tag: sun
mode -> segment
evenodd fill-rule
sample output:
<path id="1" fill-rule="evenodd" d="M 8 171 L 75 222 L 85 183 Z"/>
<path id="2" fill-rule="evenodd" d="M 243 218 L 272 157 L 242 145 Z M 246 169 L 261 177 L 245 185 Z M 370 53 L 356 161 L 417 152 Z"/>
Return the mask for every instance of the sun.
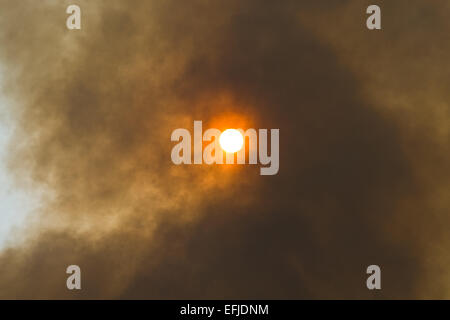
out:
<path id="1" fill-rule="evenodd" d="M 233 153 L 238 151 L 242 148 L 244 141 L 242 134 L 237 130 L 235 129 L 226 129 L 220 136 L 219 141 L 221 148 L 225 151 L 229 153 Z"/>

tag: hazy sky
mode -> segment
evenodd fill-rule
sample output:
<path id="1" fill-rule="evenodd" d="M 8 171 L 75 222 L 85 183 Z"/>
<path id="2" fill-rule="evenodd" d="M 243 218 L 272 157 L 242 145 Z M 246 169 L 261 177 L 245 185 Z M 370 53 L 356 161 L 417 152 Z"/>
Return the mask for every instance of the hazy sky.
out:
<path id="1" fill-rule="evenodd" d="M 23 190 L 14 187 L 15 182 L 8 169 L 8 143 L 10 143 L 14 128 L 14 121 L 9 113 L 7 100 L 0 92 L 0 251 L 6 243 L 9 236 L 16 226 L 16 231 L 20 230 L 20 226 L 24 224 L 24 220 L 27 214 L 33 209 L 37 202 L 33 198 L 32 194 Z M 0 88 L 2 85 L 2 79 L 3 75 L 0 75 Z"/>
<path id="2" fill-rule="evenodd" d="M 71 1 L 0 0 L 0 62 L 3 66 L 4 112 L 13 119 L 13 135 L 3 120 L 1 125 L 2 153 L 1 190 L 2 204 L 1 233 L 4 237 L 12 225 L 20 225 L 13 247 L 0 253 L 0 298 L 270 298 L 450 298 L 450 236 L 448 232 L 450 199 L 449 103 L 450 1 L 409 0 L 382 1 L 382 30 L 370 31 L 366 28 L 366 8 L 375 1 L 357 0 L 287 0 L 282 2 L 249 0 L 77 1 L 82 9 L 82 30 L 66 29 L 66 7 Z M 276 176 L 260 176 L 258 166 L 175 166 L 170 159 L 172 130 L 179 128 L 192 130 L 193 120 L 202 120 L 204 127 L 280 128 L 280 170 Z M 65 289 L 67 265 L 78 264 L 82 270 L 82 291 L 76 292 Z M 381 266 L 383 290 L 376 292 L 366 290 L 366 267 L 372 264 Z M 32 198 L 26 192 L 40 195 L 38 208 Z M 36 209 L 23 221 L 24 215 L 33 205 Z"/>

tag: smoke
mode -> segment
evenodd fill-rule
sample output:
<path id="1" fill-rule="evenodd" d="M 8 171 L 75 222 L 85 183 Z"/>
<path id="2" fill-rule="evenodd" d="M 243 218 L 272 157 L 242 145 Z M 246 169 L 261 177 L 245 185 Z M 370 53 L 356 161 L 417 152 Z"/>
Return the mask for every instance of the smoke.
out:
<path id="1" fill-rule="evenodd" d="M 77 1 L 82 11 L 82 30 L 67 31 L 65 7 L 73 2 L 1 1 L 0 62 L 4 71 L 4 93 L 14 103 L 10 108 L 20 128 L 10 146 L 10 168 L 19 182 L 31 177 L 33 184 L 25 187 L 49 190 L 38 212 L 23 228 L 21 244 L 0 252 L 0 298 L 274 298 L 442 298 L 448 296 L 448 272 L 442 273 L 448 258 L 444 250 L 450 243 L 444 227 L 448 221 L 448 91 L 445 87 L 448 45 L 441 42 L 448 22 L 441 12 L 442 3 L 397 2 L 383 5 L 383 31 L 368 31 L 365 27 L 365 5 L 359 1 L 286 1 L 282 4 L 257 1 Z M 280 129 L 280 170 L 277 176 L 260 176 L 258 166 L 174 166 L 170 159 L 170 133 L 177 128 L 192 129 L 193 120 L 202 120 L 204 128 L 241 126 Z M 371 292 L 366 289 L 366 267 L 372 264 L 381 265 L 383 291 Z M 82 291 L 66 290 L 66 266 L 78 264 L 82 271 Z"/>

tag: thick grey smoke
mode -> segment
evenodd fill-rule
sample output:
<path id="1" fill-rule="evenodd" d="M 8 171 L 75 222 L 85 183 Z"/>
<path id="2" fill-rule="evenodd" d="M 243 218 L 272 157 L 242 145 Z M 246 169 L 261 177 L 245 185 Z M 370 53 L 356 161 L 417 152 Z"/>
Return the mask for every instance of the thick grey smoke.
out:
<path id="1" fill-rule="evenodd" d="M 76 1 L 82 9 L 82 30 L 67 31 L 65 7 L 72 1 L 1 1 L 0 62 L 6 71 L 4 93 L 15 103 L 10 107 L 20 127 L 11 146 L 10 167 L 19 180 L 31 176 L 34 188 L 49 190 L 41 209 L 23 229 L 23 243 L 0 254 L 0 298 L 395 298 L 448 297 L 448 249 L 449 135 L 448 44 L 443 42 L 448 19 L 440 13 L 445 2 L 399 1 L 383 4 L 383 31 L 365 30 L 365 1 L 292 1 L 274 2 L 252 1 Z M 205 126 L 232 126 L 239 121 L 253 128 L 280 128 L 280 173 L 275 176 L 260 177 L 258 168 L 249 166 L 174 166 L 170 159 L 172 129 L 183 127 L 192 129 L 193 120 L 203 120 Z M 367 290 L 365 269 L 369 264 L 381 265 L 383 290 L 375 293 Z M 78 264 L 82 271 L 82 291 L 73 293 L 65 288 L 67 265 Z"/>

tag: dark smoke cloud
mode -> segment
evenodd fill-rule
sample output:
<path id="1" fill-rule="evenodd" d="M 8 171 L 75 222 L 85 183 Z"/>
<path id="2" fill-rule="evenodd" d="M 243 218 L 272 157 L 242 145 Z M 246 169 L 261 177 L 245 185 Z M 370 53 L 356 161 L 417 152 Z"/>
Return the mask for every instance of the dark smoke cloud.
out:
<path id="1" fill-rule="evenodd" d="M 67 2 L 1 1 L 0 61 L 4 70 L 5 93 L 15 103 L 10 107 L 20 126 L 11 148 L 11 169 L 19 180 L 31 175 L 34 187 L 49 190 L 37 216 L 24 227 L 24 243 L 3 251 L 0 257 L 0 298 L 411 298 L 447 296 L 449 274 L 441 271 L 446 268 L 448 241 L 444 227 L 448 221 L 448 91 L 443 81 L 448 78 L 447 44 L 442 44 L 448 19 L 440 13 L 443 2 L 396 1 L 383 4 L 383 31 L 372 33 L 365 28 L 365 1 L 286 1 L 282 3 L 257 1 L 78 1 L 82 9 L 83 22 L 81 31 L 68 31 L 65 27 Z M 191 129 L 193 120 L 203 120 L 205 129 L 216 124 L 232 126 L 235 118 L 253 128 L 280 128 L 280 173 L 275 176 L 259 176 L 259 168 L 247 166 L 174 166 L 170 160 L 170 131 L 180 127 Z M 381 265 L 383 290 L 375 293 L 367 291 L 365 268 L 371 264 Z M 73 293 L 65 288 L 67 265 L 76 264 L 82 268 L 82 291 Z M 443 69 L 434 67 L 437 60 Z"/>

